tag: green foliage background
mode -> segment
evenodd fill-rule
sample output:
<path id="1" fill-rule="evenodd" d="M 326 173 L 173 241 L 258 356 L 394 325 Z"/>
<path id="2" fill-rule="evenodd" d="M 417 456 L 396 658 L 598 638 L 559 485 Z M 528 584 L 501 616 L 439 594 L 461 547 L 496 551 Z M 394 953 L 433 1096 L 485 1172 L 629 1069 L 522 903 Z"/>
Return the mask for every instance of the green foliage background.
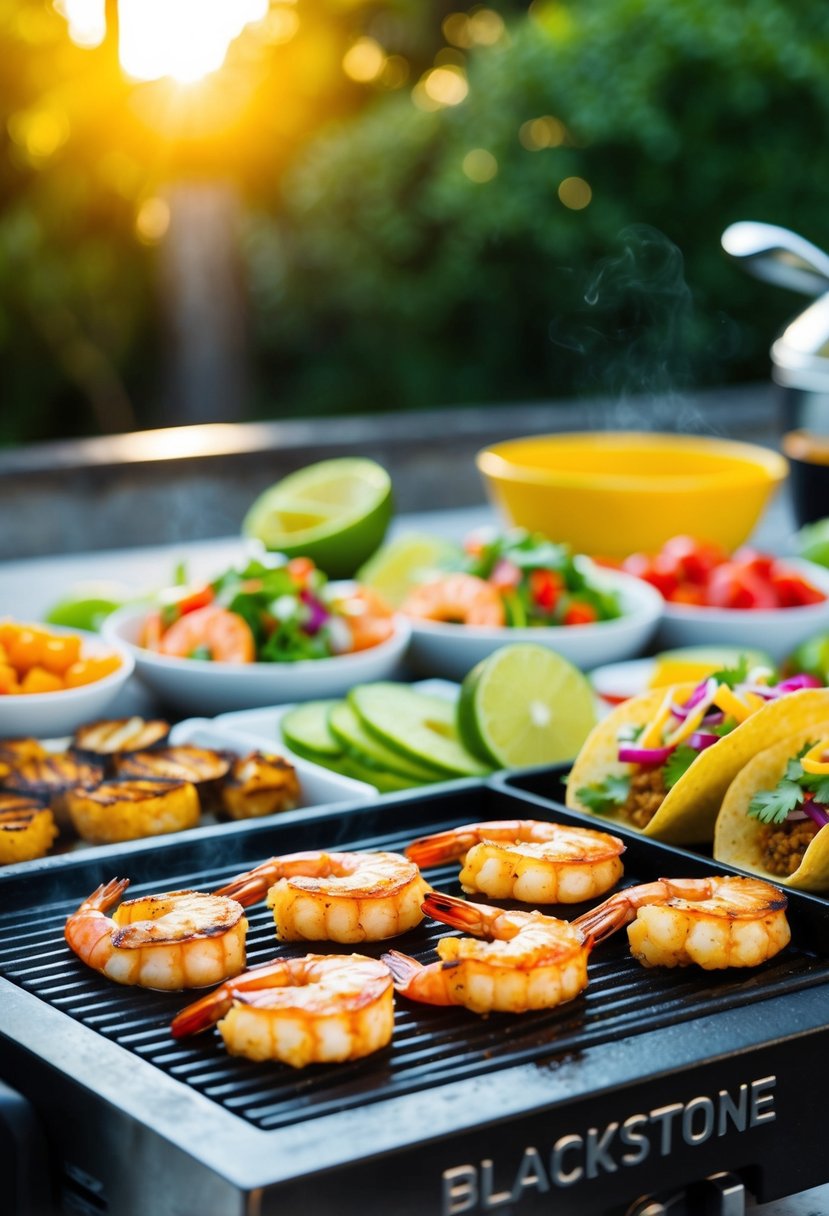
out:
<path id="1" fill-rule="evenodd" d="M 250 416 L 275 417 L 544 398 L 575 394 L 644 392 L 767 377 L 769 340 L 803 304 L 796 295 L 748 280 L 719 250 L 720 232 L 734 219 L 754 218 L 790 226 L 819 244 L 829 244 L 829 172 L 821 135 L 829 129 L 829 7 L 809 0 L 750 0 L 715 6 L 708 0 L 580 0 L 499 5 L 507 30 L 497 45 L 453 53 L 469 75 L 467 100 L 429 113 L 412 104 L 412 85 L 447 50 L 440 23 L 452 4 L 300 0 L 300 12 L 326 31 L 336 55 L 364 31 L 413 65 L 407 86 L 389 91 L 355 85 L 336 70 L 295 108 L 292 129 L 261 116 L 284 111 L 279 75 L 290 66 L 290 46 L 274 52 L 279 62 L 258 82 L 257 155 L 230 165 L 247 206 L 243 251 L 250 295 L 255 373 Z M 0 176 L 0 355 L 4 366 L 1 441 L 107 428 L 129 412 L 139 424 L 149 415 L 160 375 L 155 354 L 164 347 L 152 301 L 153 252 L 135 243 L 133 206 L 147 185 L 138 170 L 134 193 L 113 191 L 100 177 L 100 142 L 68 143 L 61 154 L 42 166 L 20 165 L 7 135 Z M 66 49 L 59 18 L 44 45 L 17 37 L 8 0 L 0 0 L 0 57 L 18 65 L 0 84 L 8 108 L 29 104 L 44 87 L 43 53 L 72 73 L 87 70 L 94 53 Z M 529 151 L 520 138 L 521 125 L 544 114 L 557 117 L 569 133 L 563 145 Z M 499 170 L 489 182 L 472 182 L 463 170 L 464 156 L 478 148 L 493 154 Z M 579 212 L 561 204 L 558 185 L 572 175 L 588 181 L 593 200 Z"/>

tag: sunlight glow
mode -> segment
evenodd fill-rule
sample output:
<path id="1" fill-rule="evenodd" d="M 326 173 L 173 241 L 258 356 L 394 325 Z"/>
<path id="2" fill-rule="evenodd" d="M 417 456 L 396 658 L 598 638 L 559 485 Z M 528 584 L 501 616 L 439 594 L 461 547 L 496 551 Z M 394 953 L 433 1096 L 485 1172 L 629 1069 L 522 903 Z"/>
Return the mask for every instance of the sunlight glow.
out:
<path id="1" fill-rule="evenodd" d="M 263 20 L 268 14 L 269 0 L 119 0 L 120 39 L 119 44 L 120 61 L 125 72 L 136 79 L 151 80 L 169 76 L 183 83 L 192 83 L 221 68 L 230 45 L 248 24 Z"/>
<path id="2" fill-rule="evenodd" d="M 105 0 L 55 0 L 55 9 L 68 22 L 68 33 L 72 42 L 79 47 L 90 49 L 99 46 L 104 40 L 106 33 Z"/>

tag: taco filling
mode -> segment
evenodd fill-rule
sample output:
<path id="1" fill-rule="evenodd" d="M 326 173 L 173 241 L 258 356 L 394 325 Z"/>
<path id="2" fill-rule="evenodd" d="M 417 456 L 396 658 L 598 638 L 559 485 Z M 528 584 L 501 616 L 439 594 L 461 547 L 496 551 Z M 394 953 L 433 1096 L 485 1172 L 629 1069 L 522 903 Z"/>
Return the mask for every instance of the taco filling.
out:
<path id="1" fill-rule="evenodd" d="M 787 693 L 810 687 L 820 687 L 819 682 L 808 676 L 795 676 L 774 686 L 769 682 L 773 674 L 766 668 L 749 669 L 746 661 L 735 669 L 721 671 L 701 682 L 684 701 L 676 702 L 673 690 L 668 691 L 653 718 L 642 726 L 622 725 L 617 736 L 616 760 L 628 766 L 627 772 L 608 775 L 602 782 L 577 788 L 576 797 L 583 807 L 597 814 L 612 814 L 639 829 L 647 827 L 670 791 L 685 774 L 698 756 L 766 705 Z M 829 788 L 829 767 L 827 763 L 827 784 Z"/>
<path id="2" fill-rule="evenodd" d="M 807 849 L 819 831 L 829 823 L 829 736 L 817 741 L 809 741 L 787 761 L 783 775 L 774 788 L 758 790 L 750 800 L 746 814 L 761 823 L 757 841 L 763 866 L 771 875 L 788 878 L 800 867 Z"/>

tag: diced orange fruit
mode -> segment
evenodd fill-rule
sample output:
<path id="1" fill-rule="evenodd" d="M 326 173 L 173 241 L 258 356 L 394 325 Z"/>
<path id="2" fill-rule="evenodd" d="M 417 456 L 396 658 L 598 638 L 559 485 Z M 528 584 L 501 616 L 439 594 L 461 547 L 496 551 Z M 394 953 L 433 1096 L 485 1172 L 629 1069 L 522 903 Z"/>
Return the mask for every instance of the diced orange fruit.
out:
<path id="1" fill-rule="evenodd" d="M 64 683 L 67 688 L 77 687 L 98 681 L 118 669 L 121 664 L 120 658 L 116 655 L 85 659 L 81 659 L 71 665 L 64 675 Z"/>
<path id="2" fill-rule="evenodd" d="M 40 663 L 47 671 L 60 675 L 66 672 L 71 665 L 79 660 L 81 653 L 81 639 L 76 635 L 67 635 L 63 636 L 50 637 L 44 642 Z"/>
<path id="3" fill-rule="evenodd" d="M 14 636 L 10 637 L 5 645 L 9 661 L 22 674 L 32 667 L 40 664 L 44 648 L 49 637 L 43 631 L 28 627 L 21 627 Z"/>
<path id="4" fill-rule="evenodd" d="M 29 669 L 22 681 L 20 687 L 20 692 L 26 694 L 61 691 L 64 687 L 63 682 L 59 676 L 40 666 L 36 666 Z"/>
<path id="5" fill-rule="evenodd" d="M 7 694 L 19 691 L 19 687 L 16 668 L 6 663 L 0 664 L 0 694 Z"/>

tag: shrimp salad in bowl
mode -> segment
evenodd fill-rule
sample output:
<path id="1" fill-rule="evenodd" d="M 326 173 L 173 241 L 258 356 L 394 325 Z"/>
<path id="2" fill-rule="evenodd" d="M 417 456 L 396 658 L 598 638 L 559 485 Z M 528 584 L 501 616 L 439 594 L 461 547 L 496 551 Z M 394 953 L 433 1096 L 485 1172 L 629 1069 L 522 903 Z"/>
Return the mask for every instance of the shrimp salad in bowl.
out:
<path id="1" fill-rule="evenodd" d="M 376 593 L 355 583 L 331 583 L 310 559 L 262 552 L 223 572 L 207 583 L 169 589 L 153 603 L 123 607 L 104 622 L 103 634 L 127 646 L 135 658 L 137 675 L 166 703 L 204 715 L 283 702 L 341 695 L 355 684 L 392 676 L 409 642 L 409 626 Z"/>

